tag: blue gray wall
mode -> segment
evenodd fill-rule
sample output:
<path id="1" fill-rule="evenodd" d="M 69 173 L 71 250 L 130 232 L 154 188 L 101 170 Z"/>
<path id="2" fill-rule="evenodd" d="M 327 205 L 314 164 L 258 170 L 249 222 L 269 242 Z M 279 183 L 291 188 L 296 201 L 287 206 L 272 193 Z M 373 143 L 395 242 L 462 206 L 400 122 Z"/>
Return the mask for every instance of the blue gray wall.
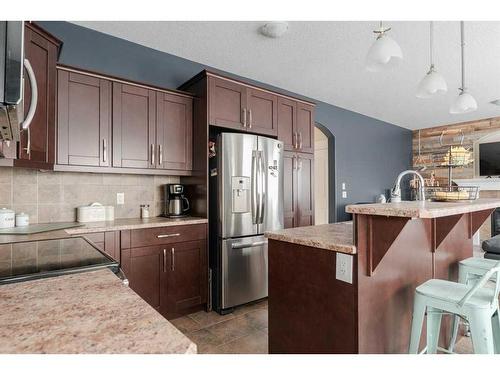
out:
<path id="1" fill-rule="evenodd" d="M 384 193 L 390 188 L 398 173 L 411 165 L 411 131 L 397 126 L 322 102 L 317 102 L 316 120 L 325 126 L 335 137 L 335 161 L 331 163 L 332 174 L 335 170 L 336 192 L 336 207 L 329 207 L 332 212 L 336 210 L 338 220 L 344 220 L 348 218 L 344 211 L 345 205 L 350 203 L 372 201 L 379 194 Z M 63 45 L 59 61 L 64 64 L 169 88 L 176 88 L 203 69 L 208 67 L 204 65 L 85 28 L 65 22 L 53 21 L 38 22 L 45 29 L 63 41 Z M 298 95 L 263 83 L 253 82 L 263 86 L 284 93 Z M 346 199 L 341 198 L 341 183 L 346 183 L 348 195 Z"/>

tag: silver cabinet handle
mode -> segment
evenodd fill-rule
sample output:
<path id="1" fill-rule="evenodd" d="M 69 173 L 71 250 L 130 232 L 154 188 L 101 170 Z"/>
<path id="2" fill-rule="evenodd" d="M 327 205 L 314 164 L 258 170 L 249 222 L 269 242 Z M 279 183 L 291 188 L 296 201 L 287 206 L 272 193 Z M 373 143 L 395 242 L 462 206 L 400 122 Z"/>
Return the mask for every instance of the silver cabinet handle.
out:
<path id="1" fill-rule="evenodd" d="M 233 249 L 239 249 L 252 247 L 256 247 L 264 245 L 268 242 L 265 241 L 258 241 L 260 242 L 256 242 L 248 244 L 232 244 L 231 247 Z"/>
<path id="2" fill-rule="evenodd" d="M 298 147 L 298 132 L 294 132 L 294 141 L 293 146 L 296 150 Z"/>
<path id="3" fill-rule="evenodd" d="M 247 110 L 249 111 L 249 123 L 248 127 L 251 128 L 252 128 L 252 111 L 251 109 Z"/>
<path id="4" fill-rule="evenodd" d="M 155 165 L 155 145 L 153 144 L 151 144 L 151 165 Z"/>
<path id="5" fill-rule="evenodd" d="M 35 75 L 32 67 L 28 59 L 24 58 L 24 66 L 26 69 L 30 83 L 31 91 L 31 98 L 30 107 L 22 124 L 22 129 L 29 129 L 30 124 L 32 121 L 35 114 L 38 100 L 38 88 Z M 29 151 L 30 146 L 28 146 L 28 151 Z"/>
<path id="6" fill-rule="evenodd" d="M 163 272 L 166 272 L 166 249 L 163 249 Z"/>
<path id="7" fill-rule="evenodd" d="M 171 249 L 171 270 L 174 271 L 175 271 L 175 249 L 173 246 Z"/>
<path id="8" fill-rule="evenodd" d="M 295 170 L 296 168 L 296 157 L 294 154 L 292 157 L 292 169 Z"/>
<path id="9" fill-rule="evenodd" d="M 299 149 L 302 149 L 302 143 L 303 139 L 302 136 L 302 132 L 299 132 L 298 135 L 299 140 L 300 138 L 299 145 Z"/>
<path id="10" fill-rule="evenodd" d="M 102 144 L 103 158 L 103 162 L 106 163 L 107 161 L 107 140 L 104 138 L 103 137 Z"/>
<path id="11" fill-rule="evenodd" d="M 247 109 L 245 108 L 242 109 L 243 113 L 243 127 L 245 127 L 246 129 L 247 123 Z"/>
<path id="12" fill-rule="evenodd" d="M 175 237 L 180 236 L 180 233 L 175 233 L 171 234 L 163 234 L 157 235 L 157 238 L 164 238 Z"/>
<path id="13" fill-rule="evenodd" d="M 297 156 L 297 170 L 300 170 L 302 167 L 302 162 L 300 156 Z"/>
<path id="14" fill-rule="evenodd" d="M 162 149 L 162 145 L 160 143 L 158 146 L 158 162 L 160 166 L 162 165 L 163 161 Z"/>

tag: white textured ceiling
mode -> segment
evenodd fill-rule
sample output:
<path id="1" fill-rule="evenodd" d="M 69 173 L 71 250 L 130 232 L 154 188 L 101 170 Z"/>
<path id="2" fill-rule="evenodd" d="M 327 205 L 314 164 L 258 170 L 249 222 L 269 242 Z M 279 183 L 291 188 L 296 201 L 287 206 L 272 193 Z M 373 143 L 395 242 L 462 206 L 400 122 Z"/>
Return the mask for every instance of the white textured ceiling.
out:
<path id="1" fill-rule="evenodd" d="M 401 46 L 404 56 L 402 64 L 391 71 L 376 73 L 367 72 L 364 67 L 365 56 L 374 39 L 372 32 L 378 22 L 355 21 L 319 22 L 291 22 L 289 32 L 279 39 L 269 39 L 259 34 L 258 29 L 265 22 L 74 22 L 80 25 L 137 43 L 288 90 L 410 129 L 416 129 L 489 117 L 500 116 L 500 107 L 489 104 L 491 100 L 500 98 L 500 22 L 466 22 L 466 85 L 478 102 L 479 108 L 476 112 L 462 115 L 449 115 L 448 109 L 460 86 L 460 43 L 459 22 L 435 22 L 435 65 L 447 81 L 449 89 L 447 95 L 427 100 L 417 99 L 414 94 L 417 84 L 429 68 L 429 22 L 385 22 L 392 27 L 390 34 Z"/>

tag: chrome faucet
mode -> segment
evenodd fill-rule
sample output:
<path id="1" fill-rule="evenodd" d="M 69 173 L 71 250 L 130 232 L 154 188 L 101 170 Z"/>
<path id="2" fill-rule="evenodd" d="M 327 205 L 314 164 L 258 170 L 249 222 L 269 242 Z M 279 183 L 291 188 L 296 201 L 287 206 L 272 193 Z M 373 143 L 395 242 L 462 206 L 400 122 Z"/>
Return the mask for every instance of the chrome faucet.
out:
<path id="1" fill-rule="evenodd" d="M 408 174 L 415 174 L 419 179 L 420 184 L 419 191 L 419 199 L 417 200 L 425 201 L 425 197 L 424 186 L 425 182 L 422 176 L 419 172 L 412 170 L 407 170 L 400 173 L 397 178 L 395 183 L 391 191 L 391 195 L 390 202 L 401 202 L 401 181 L 404 176 Z"/>

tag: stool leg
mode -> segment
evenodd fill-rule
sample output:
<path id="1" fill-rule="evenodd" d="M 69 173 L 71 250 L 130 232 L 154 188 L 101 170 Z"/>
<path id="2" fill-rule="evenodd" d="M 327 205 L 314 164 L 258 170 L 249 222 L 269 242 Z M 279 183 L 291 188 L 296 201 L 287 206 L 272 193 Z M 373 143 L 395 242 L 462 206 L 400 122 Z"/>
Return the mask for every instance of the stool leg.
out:
<path id="1" fill-rule="evenodd" d="M 427 354 L 437 354 L 437 349 L 438 343 L 441 324 L 442 311 L 434 308 L 428 307 L 427 310 Z"/>
<path id="2" fill-rule="evenodd" d="M 453 352 L 456 342 L 458 334 L 459 325 L 460 321 L 460 317 L 458 315 L 454 314 L 452 320 L 452 336 L 449 343 L 448 350 L 451 352 Z"/>
<path id="3" fill-rule="evenodd" d="M 415 294 L 413 310 L 411 330 L 409 350 L 409 354 L 418 354 L 420 340 L 422 327 L 425 315 L 426 307 L 424 300 L 424 298 L 417 294 Z"/>
<path id="4" fill-rule="evenodd" d="M 489 315 L 489 311 L 482 312 L 477 310 L 471 312 L 469 320 L 472 338 L 472 342 L 475 354 L 494 354 L 494 348 L 492 326 L 491 316 Z"/>
<path id="5" fill-rule="evenodd" d="M 491 318 L 493 334 L 494 344 L 495 350 L 495 354 L 500 354 L 500 320 L 499 311 L 497 307 L 497 311 L 495 313 Z"/>

